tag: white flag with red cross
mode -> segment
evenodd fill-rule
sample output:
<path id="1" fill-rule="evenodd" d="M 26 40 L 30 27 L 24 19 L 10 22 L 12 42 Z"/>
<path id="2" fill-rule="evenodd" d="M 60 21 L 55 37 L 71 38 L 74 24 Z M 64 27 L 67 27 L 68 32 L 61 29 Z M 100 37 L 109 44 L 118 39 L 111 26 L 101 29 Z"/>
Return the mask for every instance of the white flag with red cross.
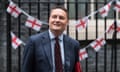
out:
<path id="1" fill-rule="evenodd" d="M 117 26 L 116 30 L 119 35 L 120 33 L 120 23 L 117 22 Z"/>
<path id="2" fill-rule="evenodd" d="M 105 17 L 107 16 L 111 6 L 112 2 L 109 2 L 109 3 L 100 9 L 99 10 L 100 15 L 104 18 Z"/>
<path id="3" fill-rule="evenodd" d="M 8 14 L 9 12 L 13 17 L 17 18 L 22 12 L 22 11 L 17 5 L 12 2 L 11 1 L 7 9 Z"/>
<path id="4" fill-rule="evenodd" d="M 26 26 L 33 29 L 37 31 L 40 31 L 41 25 L 42 27 L 42 22 L 41 22 L 37 19 L 33 17 L 29 16 L 25 24 L 25 26 Z"/>
<path id="5" fill-rule="evenodd" d="M 115 3 L 114 8 L 116 11 L 120 12 L 120 1 L 117 0 Z"/>
<path id="6" fill-rule="evenodd" d="M 113 22 L 112 25 L 110 25 L 108 29 L 106 31 L 107 34 L 113 34 L 113 33 L 115 30 L 115 22 Z"/>
<path id="7" fill-rule="evenodd" d="M 86 48 L 82 48 L 84 49 L 80 49 L 79 54 L 79 59 L 80 61 L 83 60 L 88 57 L 88 52 L 87 54 Z"/>
<path id="8" fill-rule="evenodd" d="M 98 38 L 89 45 L 97 52 L 98 51 L 99 51 L 102 46 L 106 43 L 105 39 L 101 37 L 102 38 Z"/>
<path id="9" fill-rule="evenodd" d="M 87 25 L 89 21 L 88 17 L 84 17 L 83 19 L 80 19 L 76 25 L 76 29 L 79 31 L 86 28 Z"/>
<path id="10" fill-rule="evenodd" d="M 12 43 L 12 47 L 15 49 L 20 45 L 23 43 L 13 32 L 11 32 L 11 36 L 12 40 L 11 38 Z"/>

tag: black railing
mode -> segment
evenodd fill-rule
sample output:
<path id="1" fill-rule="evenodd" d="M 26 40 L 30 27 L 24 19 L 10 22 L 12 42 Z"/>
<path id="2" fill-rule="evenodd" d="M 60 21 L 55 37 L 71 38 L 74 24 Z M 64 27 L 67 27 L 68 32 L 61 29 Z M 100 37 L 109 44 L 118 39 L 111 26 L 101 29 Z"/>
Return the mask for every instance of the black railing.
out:
<path id="1" fill-rule="evenodd" d="M 94 51 L 90 48 L 87 49 L 89 56 L 88 58 L 82 61 L 81 61 L 83 72 L 120 72 L 119 66 L 120 66 L 119 58 L 119 54 L 118 54 L 120 51 L 119 49 L 120 45 L 120 41 L 116 36 L 116 31 L 112 39 L 107 39 L 107 35 L 106 34 L 104 35 L 107 42 L 107 44 L 101 48 L 100 52 L 92 52 Z M 21 67 L 22 53 L 24 49 L 24 46 L 21 46 L 15 50 L 11 48 L 11 40 L 10 31 L 12 31 L 20 38 L 25 42 L 26 42 L 28 37 L 32 35 L 32 34 L 39 33 L 25 27 L 24 26 L 26 16 L 23 15 L 23 14 L 16 18 L 11 17 L 11 15 L 6 12 L 6 24 L 7 31 L 6 29 L 7 37 L 7 48 L 6 53 L 7 55 L 6 70 L 7 68 L 6 72 L 21 72 Z M 62 0 L 55 0 L 55 2 L 53 1 L 46 2 L 38 0 L 39 1 L 30 1 L 26 2 L 19 0 L 16 2 L 15 2 L 18 6 L 24 9 L 24 11 L 28 12 L 29 14 L 33 16 L 37 16 L 38 19 L 48 22 L 49 11 L 51 7 L 51 6 L 58 5 L 62 5 L 66 4 L 68 10 L 70 10 L 71 9 L 69 5 L 70 4 L 74 4 L 75 8 L 75 17 L 71 19 L 73 20 L 77 20 L 78 18 L 78 9 L 79 9 L 78 5 L 80 4 L 84 4 L 85 6 L 85 16 L 89 15 L 88 14 L 88 5 L 93 4 L 94 4 L 95 8 L 95 10 L 98 10 L 98 3 L 100 2 L 77 2 L 80 0 L 75 0 L 75 2 L 69 2 L 69 0 L 67 0 L 67 2 L 58 2 Z M 88 44 L 94 40 L 88 40 L 88 28 L 86 28 L 85 35 L 85 40 L 79 40 L 78 37 L 78 33 L 76 29 L 75 34 L 75 39 L 80 41 L 81 47 L 85 47 Z M 95 38 L 99 37 L 98 36 L 98 22 L 99 18 L 97 13 L 95 16 L 96 32 Z M 107 18 L 106 18 L 102 20 L 104 20 L 104 27 L 106 31 L 107 25 Z M 69 36 L 70 31 L 69 27 L 68 25 L 67 33 Z M 116 20 L 116 12 L 113 13 L 115 13 L 113 19 L 114 20 Z M 43 25 L 43 31 L 47 29 L 48 27 L 45 26 L 45 29 Z M 105 0 L 105 2 L 101 2 L 99 3 L 105 4 L 108 2 Z M 6 10 L 9 3 L 10 2 L 6 2 Z M 41 11 L 45 10 L 44 13 Z M 43 17 L 44 16 L 46 17 Z M 15 64 L 16 63 L 18 64 Z M 15 68 L 17 69 L 14 69 Z"/>

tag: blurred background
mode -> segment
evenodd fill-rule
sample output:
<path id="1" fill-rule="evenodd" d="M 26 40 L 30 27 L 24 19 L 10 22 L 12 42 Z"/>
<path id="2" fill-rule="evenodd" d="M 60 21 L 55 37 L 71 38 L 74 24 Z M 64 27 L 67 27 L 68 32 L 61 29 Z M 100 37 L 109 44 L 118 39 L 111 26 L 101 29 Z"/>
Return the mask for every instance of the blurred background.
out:
<path id="1" fill-rule="evenodd" d="M 48 21 L 49 12 L 51 8 L 57 5 L 59 5 L 63 6 L 68 9 L 69 15 L 69 24 L 65 33 L 80 42 L 80 47 L 82 48 L 86 47 L 86 46 L 97 38 L 103 35 L 107 43 L 97 52 L 94 51 L 91 47 L 87 48 L 88 56 L 88 58 L 79 62 L 81 62 L 83 72 L 120 72 L 120 47 L 120 35 L 115 32 L 114 34 L 105 34 L 106 29 L 112 24 L 115 20 L 119 22 L 120 16 L 119 12 L 117 12 L 114 10 L 113 9 L 115 2 L 113 2 L 112 7 L 111 7 L 107 17 L 103 18 L 101 17 L 99 13 L 94 14 L 89 17 L 90 20 L 87 27 L 79 32 L 77 31 L 75 27 L 76 21 L 77 20 L 89 15 L 94 12 L 96 11 L 111 1 L 112 0 L 11 0 L 17 5 L 24 11 L 30 15 L 38 19 L 47 23 Z M 24 45 L 19 46 L 17 49 L 13 49 L 11 45 L 11 40 L 10 31 L 14 32 L 18 37 L 26 43 L 27 39 L 33 34 L 39 33 L 44 31 L 48 29 L 48 25 L 44 24 L 42 26 L 41 30 L 38 32 L 37 32 L 32 29 L 25 27 L 25 25 L 24 25 L 27 18 L 27 16 L 23 14 L 22 14 L 17 18 L 12 17 L 11 15 L 6 12 L 8 11 L 6 11 L 9 4 L 9 1 L 5 0 L 0 0 L 0 72 L 21 72 L 21 68 L 23 49 L 24 51 Z"/>

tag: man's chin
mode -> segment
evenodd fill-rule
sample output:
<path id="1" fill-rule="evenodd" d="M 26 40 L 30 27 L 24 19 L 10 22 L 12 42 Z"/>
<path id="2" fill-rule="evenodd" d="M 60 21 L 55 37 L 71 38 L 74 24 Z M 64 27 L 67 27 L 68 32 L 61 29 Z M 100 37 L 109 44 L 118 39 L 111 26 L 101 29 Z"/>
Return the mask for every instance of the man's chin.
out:
<path id="1" fill-rule="evenodd" d="M 58 28 L 54 28 L 55 31 L 60 31 L 62 29 Z"/>
<path id="2" fill-rule="evenodd" d="M 54 31 L 59 32 L 63 31 L 60 29 L 54 29 Z"/>
<path id="3" fill-rule="evenodd" d="M 54 31 L 61 31 L 58 29 L 54 29 Z"/>

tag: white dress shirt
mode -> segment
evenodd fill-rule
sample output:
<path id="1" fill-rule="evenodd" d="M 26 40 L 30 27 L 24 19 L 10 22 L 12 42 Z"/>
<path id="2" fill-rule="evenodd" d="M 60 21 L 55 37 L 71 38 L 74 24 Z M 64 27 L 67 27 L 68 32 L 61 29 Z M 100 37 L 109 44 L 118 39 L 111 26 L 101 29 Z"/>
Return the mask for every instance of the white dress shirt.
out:
<path id="1" fill-rule="evenodd" d="M 55 65 L 54 52 L 55 39 L 55 37 L 53 33 L 49 30 L 49 34 L 51 42 L 52 54 L 53 66 L 53 72 L 55 72 Z M 61 53 L 62 63 L 63 67 L 64 67 L 64 58 L 65 60 L 64 55 L 64 47 L 63 43 L 64 45 L 63 40 L 63 34 L 62 34 L 58 37 L 59 39 L 59 41 Z M 64 68 L 63 68 L 63 69 L 64 69 Z"/>

